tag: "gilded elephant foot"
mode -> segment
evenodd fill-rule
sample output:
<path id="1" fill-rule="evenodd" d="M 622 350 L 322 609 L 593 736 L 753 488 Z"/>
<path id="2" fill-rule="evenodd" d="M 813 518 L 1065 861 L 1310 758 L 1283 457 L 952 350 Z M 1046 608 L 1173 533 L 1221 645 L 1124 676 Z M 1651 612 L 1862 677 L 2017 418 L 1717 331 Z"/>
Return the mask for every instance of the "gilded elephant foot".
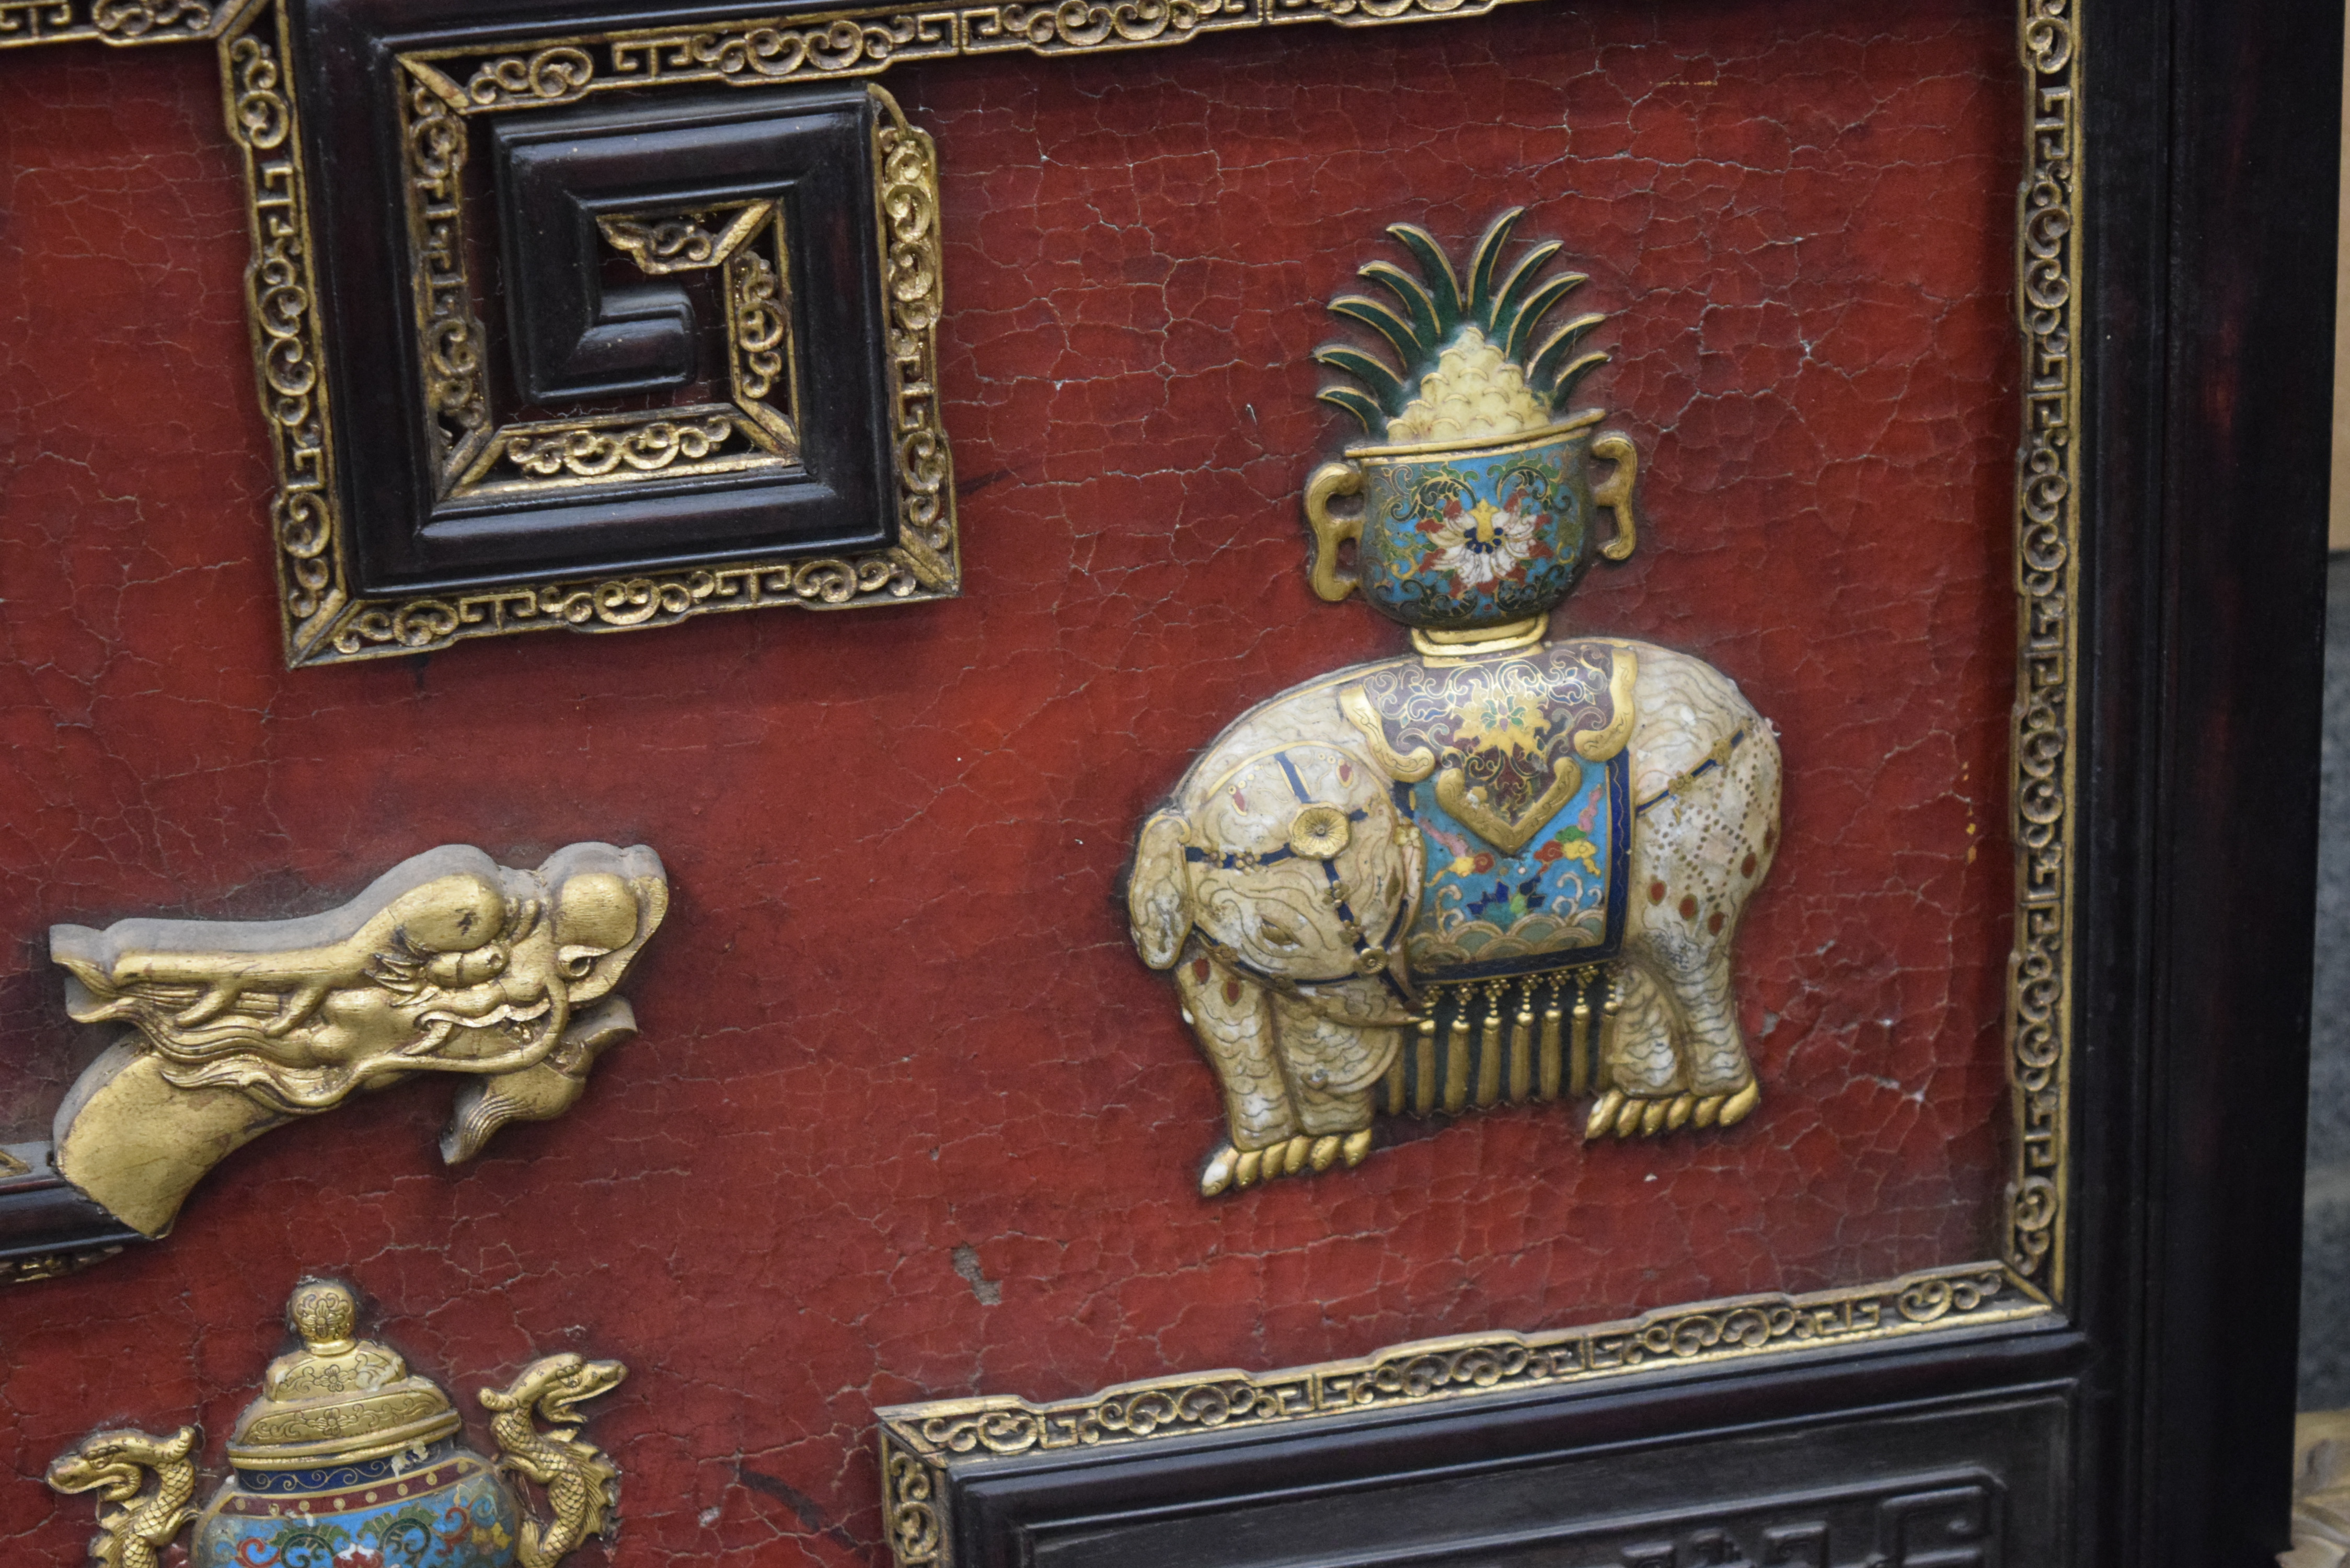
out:
<path id="1" fill-rule="evenodd" d="M 1620 1138 L 1659 1136 L 1689 1127 L 1728 1127 L 1742 1120 L 1758 1106 L 1761 1097 L 1759 1082 L 1751 1080 L 1734 1093 L 1700 1096 L 1687 1092 L 1639 1095 L 1611 1089 L 1600 1096 L 1589 1116 L 1584 1137 L 1587 1143 L 1611 1135 Z"/>
<path id="2" fill-rule="evenodd" d="M 1372 1132 L 1366 1128 L 1344 1135 L 1300 1135 L 1262 1149 L 1243 1151 L 1229 1143 L 1220 1145 L 1203 1167 L 1199 1185 L 1201 1197 L 1211 1198 L 1298 1174 L 1320 1174 L 1341 1166 L 1349 1169 L 1362 1163 L 1371 1148 Z"/>
<path id="3" fill-rule="evenodd" d="M 1743 1087 L 1730 1095 L 1709 1096 L 1699 1103 L 1694 1119 L 1698 1127 L 1718 1126 L 1726 1128 L 1742 1120 L 1755 1109 L 1761 1099 L 1760 1082 L 1750 1080 Z"/>

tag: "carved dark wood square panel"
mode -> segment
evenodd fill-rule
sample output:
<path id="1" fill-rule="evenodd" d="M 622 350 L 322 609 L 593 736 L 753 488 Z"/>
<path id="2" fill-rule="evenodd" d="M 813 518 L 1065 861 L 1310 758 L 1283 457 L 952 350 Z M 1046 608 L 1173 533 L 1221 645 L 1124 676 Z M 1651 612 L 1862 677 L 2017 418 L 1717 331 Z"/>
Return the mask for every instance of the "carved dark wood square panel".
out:
<path id="1" fill-rule="evenodd" d="M 306 663 L 432 649 L 465 637 L 542 628 L 623 629 L 722 609 L 796 605 L 836 607 L 951 596 L 960 581 L 949 461 L 932 389 L 939 282 L 934 150 L 884 91 L 865 83 L 795 83 L 748 92 L 697 85 L 586 102 L 556 86 L 569 57 L 559 45 L 521 61 L 496 57 L 496 28 L 423 5 L 330 0 L 255 18 L 224 45 L 254 193 L 257 308 L 283 483 L 276 515 L 288 661 Z"/>
<path id="2" fill-rule="evenodd" d="M 1703 1375 L 1608 1400 L 1587 1390 L 1471 1387 L 1451 1397 L 1375 1398 L 1347 1415 L 1210 1425 L 1163 1403 L 1164 1426 L 1129 1419 L 1024 1431 L 1017 1420 L 920 1407 L 882 1411 L 893 1544 L 899 1564 L 1101 1568 L 1137 1563 L 1243 1568 L 2005 1568 L 2066 1561 L 2071 1528 L 2062 1477 L 2073 1412 L 2077 1341 L 2059 1331 L 2022 1348 L 2007 1388 L 1951 1397 L 1956 1360 L 1948 1348 L 1761 1379 L 1738 1398 Z M 1128 1388 L 1113 1396 L 1118 1417 L 1149 1416 L 1149 1397 Z M 1192 1415 L 1214 1396 L 1206 1382 L 1190 1391 Z"/>

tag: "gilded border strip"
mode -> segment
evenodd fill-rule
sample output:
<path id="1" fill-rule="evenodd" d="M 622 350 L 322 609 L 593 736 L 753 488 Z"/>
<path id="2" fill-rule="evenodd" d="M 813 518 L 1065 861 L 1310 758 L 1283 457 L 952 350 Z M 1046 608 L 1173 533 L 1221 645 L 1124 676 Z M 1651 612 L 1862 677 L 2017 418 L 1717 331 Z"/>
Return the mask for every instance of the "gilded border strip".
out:
<path id="1" fill-rule="evenodd" d="M 244 166 L 253 258 L 245 273 L 249 327 L 261 408 L 267 421 L 279 480 L 270 511 L 281 619 L 289 666 L 299 663 L 350 607 L 343 572 L 344 541 L 334 475 L 334 446 L 315 276 L 315 255 L 299 116 L 283 64 L 290 56 L 287 18 L 270 0 L 247 0 L 224 17 L 219 49 L 225 119 Z"/>
<path id="2" fill-rule="evenodd" d="M 1955 1327 L 2010 1324 L 2053 1315 L 2053 1309 L 1996 1262 L 1916 1273 L 1879 1284 L 1794 1296 L 1766 1294 L 1660 1310 L 1629 1320 L 1527 1335 L 1506 1333 L 1457 1336 L 1396 1345 L 1367 1357 L 1267 1374 L 1218 1371 L 1118 1386 L 1086 1398 L 1040 1406 L 1002 1396 L 884 1407 L 878 1411 L 886 1526 L 899 1568 L 949 1567 L 953 1560 L 948 1472 L 965 1464 L 1034 1453 L 1100 1449 L 1569 1386 L 1662 1366 L 1718 1364 L 1760 1355 L 1902 1338 Z"/>
<path id="3" fill-rule="evenodd" d="M 92 41 L 116 46 L 201 41 L 218 36 L 233 19 L 235 5 L 211 5 L 201 0 L 0 0 L 0 49 L 45 44 Z"/>
<path id="4" fill-rule="evenodd" d="M 2016 306 L 2026 356 L 2017 502 L 2018 684 L 2012 751 L 2016 902 L 2006 1022 L 2015 1140 L 2005 1248 L 2010 1269 L 2056 1302 L 2064 1300 L 2066 1208 L 2069 1196 L 2076 775 L 2078 714 L 2073 688 L 2078 658 L 2080 392 L 2077 355 L 2083 306 L 2079 273 L 2082 69 L 2079 0 L 2022 0 L 2019 38 L 2027 78 L 2027 165 L 2018 201 Z"/>
<path id="5" fill-rule="evenodd" d="M 955 7 L 899 4 L 714 24 L 592 33 L 485 48 L 459 47 L 405 55 L 463 82 L 469 112 L 573 102 L 598 93 L 657 84 L 712 83 L 738 86 L 874 74 L 901 61 L 1025 51 L 1045 55 L 1180 44 L 1209 34 L 1313 21 L 1356 26 L 1482 15 L 1511 0 L 1045 0 L 1040 4 L 1001 4 Z"/>

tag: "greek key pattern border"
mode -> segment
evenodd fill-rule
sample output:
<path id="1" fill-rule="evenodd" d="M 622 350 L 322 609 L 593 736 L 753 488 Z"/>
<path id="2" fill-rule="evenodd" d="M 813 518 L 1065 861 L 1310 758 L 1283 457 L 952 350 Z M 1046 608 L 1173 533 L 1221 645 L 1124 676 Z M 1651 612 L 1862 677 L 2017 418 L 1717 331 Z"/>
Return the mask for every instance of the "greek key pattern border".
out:
<path id="1" fill-rule="evenodd" d="M 1880 1342 L 1956 1327 L 2007 1324 L 2052 1315 L 2054 1309 L 1999 1262 L 1918 1272 L 1880 1284 L 1795 1296 L 1762 1295 L 1660 1310 L 1632 1320 L 1533 1334 L 1464 1335 L 1401 1345 L 1358 1359 L 1263 1375 L 1222 1371 L 1125 1385 L 1083 1398 L 1041 1406 L 1002 1396 L 885 1407 L 878 1411 L 886 1528 L 899 1568 L 951 1568 L 951 1472 L 962 1466 L 1035 1453 L 1097 1449 L 1169 1438 L 1238 1433 L 1269 1427 L 1573 1385 L 1650 1369 L 1716 1363 L 1786 1351 Z"/>
<path id="2" fill-rule="evenodd" d="M 2018 683 L 2012 750 L 2016 908 L 2005 1028 L 2014 1121 L 2013 1172 L 2007 1196 L 2007 1266 L 2054 1301 L 2064 1300 L 2066 1204 L 2069 1197 L 2076 776 L 2079 720 L 2074 695 L 2081 515 L 2079 496 L 2081 278 L 2081 0 L 2022 0 L 2019 37 L 2027 80 L 2025 172 L 2017 204 L 2017 307 L 2025 356 L 2017 504 Z"/>

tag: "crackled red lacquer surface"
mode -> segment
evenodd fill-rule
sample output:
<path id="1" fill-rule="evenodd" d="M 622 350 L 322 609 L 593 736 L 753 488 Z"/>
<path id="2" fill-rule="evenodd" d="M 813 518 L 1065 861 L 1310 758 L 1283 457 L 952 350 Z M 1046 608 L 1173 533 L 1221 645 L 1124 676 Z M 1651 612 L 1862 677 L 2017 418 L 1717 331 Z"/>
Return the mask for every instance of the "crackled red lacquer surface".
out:
<path id="1" fill-rule="evenodd" d="M 622 1356 L 638 1369 L 597 1422 L 629 1472 L 619 1562 L 645 1566 L 879 1561 L 872 1407 L 984 1390 L 1056 1397 L 1181 1368 L 1296 1365 L 1443 1332 L 1559 1325 L 1736 1292 L 1810 1289 L 1994 1253 L 2003 1108 L 1998 1025 L 2010 881 L 2002 762 L 2012 666 L 2007 550 L 2016 350 L 2005 305 L 2020 127 L 2008 15 L 1996 5 L 1792 3 L 1565 8 L 1357 34 L 1314 26 L 1145 54 L 907 67 L 889 82 L 941 147 L 949 265 L 943 369 L 969 559 L 960 602 L 843 617 L 768 612 L 626 637 L 520 637 L 410 660 L 286 674 L 269 607 L 265 448 L 246 359 L 238 194 L 206 53 L 68 48 L 0 56 L 0 897 L 7 915 L 0 1048 L 22 1137 L 91 1047 L 64 1018 L 44 928 L 154 910 L 255 917 L 323 907 L 415 849 L 465 840 L 520 865 L 579 837 L 653 844 L 673 873 L 676 907 L 627 987 L 644 1025 L 564 1121 L 507 1129 L 477 1165 L 452 1173 L 432 1151 L 450 1085 L 413 1083 L 262 1139 L 200 1187 L 173 1238 L 76 1279 L 0 1293 L 0 1556 L 73 1563 L 90 1517 L 27 1478 L 94 1423 L 203 1421 L 217 1444 L 269 1353 L 286 1289 L 306 1269 L 348 1273 L 421 1367 L 474 1387 L 554 1347 Z M 1785 846 L 1744 935 L 1741 990 L 1766 1098 L 1734 1132 L 1585 1147 L 1566 1109 L 1493 1114 L 1384 1147 L 1361 1170 L 1204 1204 L 1191 1188 L 1219 1105 L 1165 987 L 1128 950 L 1118 876 L 1134 827 L 1194 752 L 1250 702 L 1403 639 L 1361 607 L 1315 602 L 1301 574 L 1300 481 L 1341 433 L 1312 399 L 1321 311 L 1389 220 L 1418 219 L 1457 244 L 1521 202 L 1528 233 L 1566 236 L 1617 358 L 1590 384 L 1644 451 L 1642 551 L 1587 582 L 1562 624 L 1661 639 L 1716 660 L 1780 726 L 1788 769 Z"/>

